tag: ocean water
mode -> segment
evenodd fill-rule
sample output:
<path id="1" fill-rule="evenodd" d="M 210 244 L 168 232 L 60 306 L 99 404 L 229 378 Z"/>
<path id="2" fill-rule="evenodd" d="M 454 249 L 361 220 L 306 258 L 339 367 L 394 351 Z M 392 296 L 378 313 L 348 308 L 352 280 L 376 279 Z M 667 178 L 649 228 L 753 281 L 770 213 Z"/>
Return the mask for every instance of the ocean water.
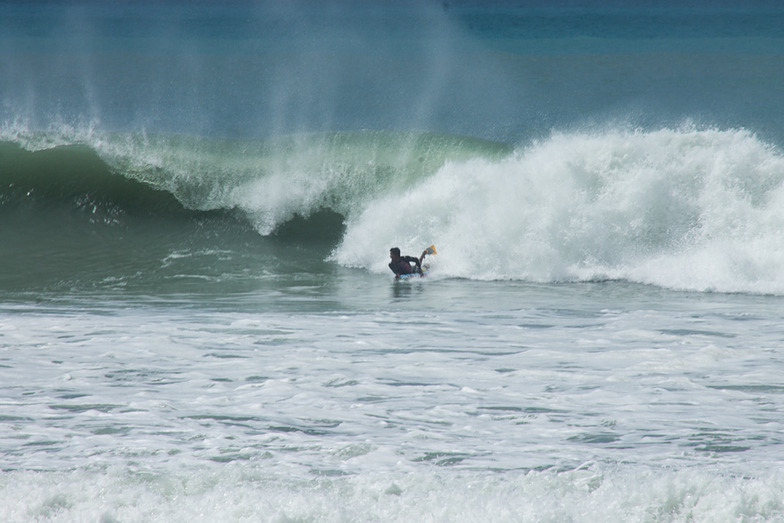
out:
<path id="1" fill-rule="evenodd" d="M 784 9 L 776 2 L 472 2 L 125 2 L 1 2 L 0 17 L 0 521 L 434 521 L 673 521 L 784 521 Z M 387 267 L 390 246 L 416 256 L 434 243 L 428 277 L 397 281 Z"/>

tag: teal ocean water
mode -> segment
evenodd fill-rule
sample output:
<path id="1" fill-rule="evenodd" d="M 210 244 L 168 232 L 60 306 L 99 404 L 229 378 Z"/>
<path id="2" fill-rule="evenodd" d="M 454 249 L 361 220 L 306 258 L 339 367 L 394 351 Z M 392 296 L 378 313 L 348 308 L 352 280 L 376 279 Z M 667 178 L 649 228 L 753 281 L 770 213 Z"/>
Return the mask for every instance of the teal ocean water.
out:
<path id="1" fill-rule="evenodd" d="M 168 2 L 2 2 L 0 13 L 0 520 L 15 521 L 773 521 L 784 519 L 782 424 L 784 405 L 784 127 L 784 10 L 775 3 L 468 2 Z M 416 256 L 434 243 L 428 277 L 396 281 L 387 267 L 390 246 Z"/>

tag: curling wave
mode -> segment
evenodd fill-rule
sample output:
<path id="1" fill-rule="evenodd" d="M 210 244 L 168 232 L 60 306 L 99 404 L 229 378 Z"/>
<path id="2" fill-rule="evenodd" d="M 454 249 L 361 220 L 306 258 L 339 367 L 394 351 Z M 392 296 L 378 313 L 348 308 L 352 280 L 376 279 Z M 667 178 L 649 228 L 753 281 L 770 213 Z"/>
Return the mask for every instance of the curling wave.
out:
<path id="1" fill-rule="evenodd" d="M 251 229 L 282 242 L 331 242 L 331 262 L 386 273 L 386 250 L 394 244 L 413 254 L 435 242 L 440 255 L 433 260 L 434 275 L 484 280 L 567 281 L 625 280 L 685 290 L 784 294 L 784 157 L 777 148 L 744 129 L 700 129 L 688 126 L 648 131 L 612 128 L 590 132 L 561 132 L 519 148 L 467 137 L 420 132 L 364 132 L 310 134 L 251 141 L 211 140 L 185 136 L 156 136 L 86 132 L 79 134 L 29 133 L 3 134 L 0 211 L 45 204 L 47 222 L 52 220 L 52 208 L 68 208 L 90 218 L 90 226 L 127 224 L 141 216 L 147 228 L 166 229 L 168 222 L 220 218 L 222 228 Z M 14 226 L 25 228 L 30 221 L 17 219 Z"/>

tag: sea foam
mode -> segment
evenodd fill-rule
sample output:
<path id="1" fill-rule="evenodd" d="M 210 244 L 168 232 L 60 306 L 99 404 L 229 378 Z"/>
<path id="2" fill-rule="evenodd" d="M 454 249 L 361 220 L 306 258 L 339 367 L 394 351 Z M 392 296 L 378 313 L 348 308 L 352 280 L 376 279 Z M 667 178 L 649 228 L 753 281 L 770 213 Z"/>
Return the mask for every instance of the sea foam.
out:
<path id="1" fill-rule="evenodd" d="M 160 520 L 303 521 L 307 520 L 330 521 L 479 521 L 483 520 L 529 522 L 544 521 L 735 521 L 739 519 L 763 520 L 776 519 L 783 513 L 779 494 L 783 479 L 777 474 L 755 480 L 706 473 L 633 470 L 606 470 L 592 463 L 583 468 L 560 473 L 549 471 L 490 476 L 469 473 L 385 474 L 346 478 L 324 478 L 301 482 L 236 467 L 165 474 L 110 469 L 104 472 L 16 472 L 6 475 L 0 513 L 6 521 L 62 521 L 85 520 L 108 522 L 131 520 Z"/>
<path id="2" fill-rule="evenodd" d="M 500 162 L 479 158 L 463 162 L 448 162 L 434 175 L 403 194 L 380 197 L 348 222 L 348 231 L 333 257 L 340 263 L 385 271 L 384 252 L 394 244 L 417 254 L 432 242 L 438 246 L 437 274 L 478 279 L 517 279 L 541 282 L 621 279 L 679 289 L 784 293 L 784 280 L 779 269 L 784 263 L 783 155 L 747 130 L 688 129 L 556 133 L 549 138 L 519 149 Z"/>

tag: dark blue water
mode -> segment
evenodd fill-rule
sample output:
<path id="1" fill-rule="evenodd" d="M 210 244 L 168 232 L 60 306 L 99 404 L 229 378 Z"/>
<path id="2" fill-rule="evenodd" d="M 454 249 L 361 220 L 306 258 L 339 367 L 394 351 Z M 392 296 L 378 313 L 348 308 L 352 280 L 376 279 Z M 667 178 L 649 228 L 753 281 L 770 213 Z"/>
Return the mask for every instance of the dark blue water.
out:
<path id="1" fill-rule="evenodd" d="M 705 125 L 748 128 L 780 140 L 781 101 L 777 94 L 784 83 L 782 60 L 784 12 L 773 3 L 707 3 L 682 7 L 677 3 L 635 4 L 558 2 L 406 2 L 390 5 L 379 2 L 290 2 L 164 3 L 114 2 L 109 5 L 96 2 L 5 2 L 2 6 L 2 120 L 40 128 L 63 125 L 109 129 L 183 132 L 211 136 L 254 136 L 300 132 L 369 129 L 415 129 L 454 133 L 517 143 L 557 128 L 619 120 L 646 127 L 677 124 L 688 118 Z"/>

